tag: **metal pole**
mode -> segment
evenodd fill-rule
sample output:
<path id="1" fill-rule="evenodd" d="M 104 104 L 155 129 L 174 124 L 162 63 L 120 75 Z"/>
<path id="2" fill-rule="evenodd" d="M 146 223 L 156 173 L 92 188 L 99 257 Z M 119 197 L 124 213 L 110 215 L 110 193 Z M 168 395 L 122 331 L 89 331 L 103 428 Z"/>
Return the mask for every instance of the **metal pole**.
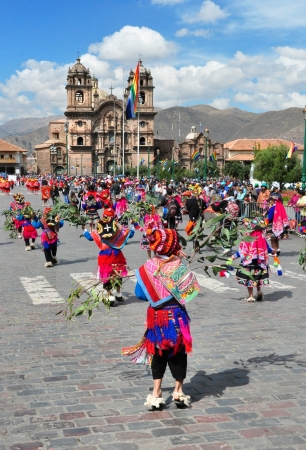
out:
<path id="1" fill-rule="evenodd" d="M 149 142 L 148 151 L 148 178 L 150 178 L 150 144 Z"/>
<path id="2" fill-rule="evenodd" d="M 69 123 L 66 119 L 65 125 L 66 141 L 66 170 L 68 176 L 69 174 L 69 170 L 68 153 L 68 131 Z"/>
<path id="3" fill-rule="evenodd" d="M 124 133 L 124 96 L 124 68 L 123 70 L 123 101 L 122 118 L 122 173 L 124 176 L 125 172 L 125 150 Z"/>
<path id="4" fill-rule="evenodd" d="M 158 182 L 160 177 L 159 176 L 160 169 L 159 164 L 159 157 L 160 151 L 161 150 L 157 149 L 157 159 L 158 157 L 157 164 L 157 170 L 158 180 Z"/>
<path id="5" fill-rule="evenodd" d="M 172 180 L 174 180 L 174 150 L 175 150 L 173 147 L 172 152 Z"/>
<path id="6" fill-rule="evenodd" d="M 83 174 L 83 153 L 81 153 L 81 177 Z"/>
<path id="7" fill-rule="evenodd" d="M 77 172 L 77 168 L 78 158 L 76 158 L 76 177 L 78 175 Z"/>
<path id="8" fill-rule="evenodd" d="M 306 185 L 306 105 L 303 111 L 304 115 L 304 146 L 303 157 L 302 176 L 302 190 L 305 191 Z"/>
<path id="9" fill-rule="evenodd" d="M 204 165 L 204 174 L 203 178 L 206 183 L 207 179 L 207 151 L 208 135 L 209 131 L 207 127 L 204 133 L 205 139 L 205 148 Z"/>

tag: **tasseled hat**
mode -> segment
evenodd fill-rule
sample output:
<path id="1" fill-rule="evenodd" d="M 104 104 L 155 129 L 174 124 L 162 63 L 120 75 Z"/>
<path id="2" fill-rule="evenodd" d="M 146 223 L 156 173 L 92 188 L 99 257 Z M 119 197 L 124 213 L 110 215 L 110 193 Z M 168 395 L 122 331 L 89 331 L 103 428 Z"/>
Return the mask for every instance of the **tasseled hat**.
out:
<path id="1" fill-rule="evenodd" d="M 251 231 L 266 229 L 266 223 L 264 218 L 260 216 L 258 217 L 248 218 L 244 218 L 242 221 L 244 228 L 245 228 Z"/>
<path id="2" fill-rule="evenodd" d="M 156 229 L 150 237 L 150 248 L 155 252 L 160 255 L 170 256 L 176 254 L 178 254 L 181 249 L 179 242 L 178 237 L 176 230 L 172 229 Z"/>

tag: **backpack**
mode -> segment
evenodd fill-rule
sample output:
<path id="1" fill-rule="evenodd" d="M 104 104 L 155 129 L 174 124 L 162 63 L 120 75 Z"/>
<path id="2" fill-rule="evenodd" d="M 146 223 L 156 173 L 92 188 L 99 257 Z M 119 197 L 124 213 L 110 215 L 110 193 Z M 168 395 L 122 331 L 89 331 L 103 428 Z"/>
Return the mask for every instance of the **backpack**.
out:
<path id="1" fill-rule="evenodd" d="M 168 211 L 168 217 L 173 217 L 177 216 L 178 211 L 177 210 L 177 205 L 175 200 L 174 199 L 170 199 L 166 206 Z"/>

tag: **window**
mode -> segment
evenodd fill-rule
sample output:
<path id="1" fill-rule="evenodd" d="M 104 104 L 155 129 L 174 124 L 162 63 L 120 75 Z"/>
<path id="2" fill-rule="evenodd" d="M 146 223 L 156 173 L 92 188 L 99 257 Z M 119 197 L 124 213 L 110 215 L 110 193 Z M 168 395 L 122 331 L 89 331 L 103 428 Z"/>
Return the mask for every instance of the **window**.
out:
<path id="1" fill-rule="evenodd" d="M 81 120 L 77 122 L 77 125 L 80 127 L 82 127 L 83 123 Z"/>
<path id="2" fill-rule="evenodd" d="M 143 86 L 143 80 L 140 80 L 140 86 Z"/>
<path id="3" fill-rule="evenodd" d="M 61 158 L 62 156 L 62 152 L 61 148 L 57 148 L 57 157 Z"/>
<path id="4" fill-rule="evenodd" d="M 57 132 L 53 132 L 52 135 L 53 139 L 59 139 L 59 133 Z"/>
<path id="5" fill-rule="evenodd" d="M 109 137 L 109 143 L 114 143 L 114 133 L 113 131 L 109 131 L 108 135 Z"/>
<path id="6" fill-rule="evenodd" d="M 83 144 L 84 140 L 83 142 L 83 137 L 78 137 L 77 141 L 77 145 L 85 145 Z"/>
<path id="7" fill-rule="evenodd" d="M 145 104 L 145 92 L 141 91 L 140 92 L 139 99 L 139 103 L 141 104 Z"/>
<path id="8" fill-rule="evenodd" d="M 0 155 L 0 158 L 3 159 L 4 159 L 4 155 Z"/>
<path id="9" fill-rule="evenodd" d="M 145 137 L 141 137 L 139 142 L 141 146 L 142 145 L 145 145 L 146 144 L 146 140 Z"/>
<path id="10" fill-rule="evenodd" d="M 78 79 L 77 84 L 79 85 L 83 84 L 81 82 L 81 79 Z"/>
<path id="11" fill-rule="evenodd" d="M 81 91 L 77 91 L 75 95 L 76 102 L 79 103 L 83 103 L 83 92 Z"/>

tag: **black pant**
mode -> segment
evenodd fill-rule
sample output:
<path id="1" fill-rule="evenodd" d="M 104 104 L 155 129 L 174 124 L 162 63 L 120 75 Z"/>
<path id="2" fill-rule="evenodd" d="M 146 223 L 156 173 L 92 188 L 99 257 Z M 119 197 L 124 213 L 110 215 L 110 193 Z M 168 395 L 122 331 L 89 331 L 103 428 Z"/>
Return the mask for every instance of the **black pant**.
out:
<path id="1" fill-rule="evenodd" d="M 169 351 L 165 350 L 162 351 L 162 356 L 159 355 L 159 351 L 160 350 L 156 349 L 155 354 L 152 359 L 152 364 L 151 366 L 153 379 L 159 379 L 163 378 L 166 370 L 167 364 L 168 364 L 172 375 L 175 380 L 182 380 L 186 378 L 187 366 L 187 353 L 177 353 L 174 357 L 169 357 Z"/>
<path id="2" fill-rule="evenodd" d="M 44 249 L 45 258 L 47 262 L 53 262 L 56 256 L 57 250 L 57 246 L 53 246 L 48 249 Z"/>
<path id="3" fill-rule="evenodd" d="M 30 239 L 24 238 L 25 244 L 27 246 L 31 245 L 30 244 Z M 32 238 L 32 243 L 35 243 L 35 238 Z"/>

